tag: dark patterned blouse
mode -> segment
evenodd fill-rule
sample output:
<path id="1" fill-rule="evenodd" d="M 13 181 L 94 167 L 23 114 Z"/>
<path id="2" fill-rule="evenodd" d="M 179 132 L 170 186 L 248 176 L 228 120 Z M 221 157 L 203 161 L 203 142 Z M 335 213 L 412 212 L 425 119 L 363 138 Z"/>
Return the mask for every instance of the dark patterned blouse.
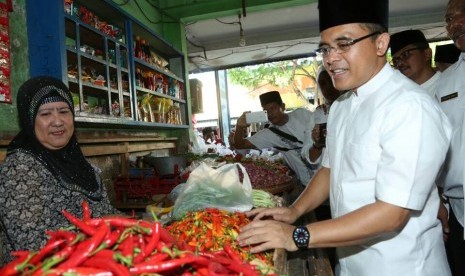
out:
<path id="1" fill-rule="evenodd" d="M 1 222 L 0 229 L 1 249 L 3 264 L 12 260 L 10 252 L 16 250 L 37 250 L 44 245 L 48 237 L 44 231 L 48 229 L 53 230 L 69 226 L 71 225 L 61 213 L 64 208 L 75 215 L 81 217 L 81 203 L 85 198 L 89 203 L 93 217 L 98 217 L 103 215 L 121 213 L 111 205 L 106 191 L 103 186 L 103 199 L 99 201 L 93 201 L 87 198 L 84 194 L 64 188 L 44 165 L 31 155 L 24 152 L 16 152 L 8 156 L 0 168 L 0 216 Z"/>

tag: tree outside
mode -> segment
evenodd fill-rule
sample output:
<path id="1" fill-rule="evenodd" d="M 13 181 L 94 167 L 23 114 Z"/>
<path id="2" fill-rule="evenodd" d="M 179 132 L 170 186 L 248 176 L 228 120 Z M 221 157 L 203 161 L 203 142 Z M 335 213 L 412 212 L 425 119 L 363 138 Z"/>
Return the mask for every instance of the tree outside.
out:
<path id="1" fill-rule="evenodd" d="M 319 95 L 315 80 L 319 65 L 321 62 L 314 58 L 303 58 L 294 60 L 282 61 L 250 66 L 227 69 L 229 110 L 232 124 L 235 124 L 235 119 L 241 115 L 244 111 L 257 111 L 262 110 L 259 100 L 259 95 L 268 91 L 276 90 L 280 92 L 287 109 L 291 110 L 296 108 L 303 107 L 312 110 L 317 106 Z M 191 74 L 190 78 L 196 78 L 202 82 L 203 112 L 194 115 L 197 122 L 197 127 L 202 128 L 208 126 L 217 126 L 218 114 L 216 89 L 214 72 L 207 72 L 199 74 Z M 313 104 L 308 101 L 312 99 L 315 100 Z"/>

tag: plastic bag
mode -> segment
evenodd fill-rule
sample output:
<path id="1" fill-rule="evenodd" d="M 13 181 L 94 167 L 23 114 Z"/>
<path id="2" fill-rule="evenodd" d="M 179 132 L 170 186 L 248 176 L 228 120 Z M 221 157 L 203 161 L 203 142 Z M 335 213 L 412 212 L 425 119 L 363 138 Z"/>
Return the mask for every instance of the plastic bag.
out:
<path id="1" fill-rule="evenodd" d="M 250 180 L 246 170 L 240 163 L 231 164 L 227 164 L 215 169 L 202 162 L 200 165 L 191 172 L 185 186 L 176 199 L 172 215 L 173 219 L 181 219 L 187 212 L 192 211 L 202 210 L 208 207 L 212 208 L 216 208 L 229 211 L 237 211 L 244 212 L 252 209 L 253 205 L 253 199 L 252 188 Z M 243 174 L 243 181 L 241 184 L 239 177 L 239 169 Z"/>
<path id="2" fill-rule="evenodd" d="M 197 130 L 194 130 L 193 133 L 191 140 L 192 142 L 192 152 L 196 154 L 202 154 L 207 152 L 207 148 L 205 143 L 202 137 L 200 137 L 200 135 Z"/>

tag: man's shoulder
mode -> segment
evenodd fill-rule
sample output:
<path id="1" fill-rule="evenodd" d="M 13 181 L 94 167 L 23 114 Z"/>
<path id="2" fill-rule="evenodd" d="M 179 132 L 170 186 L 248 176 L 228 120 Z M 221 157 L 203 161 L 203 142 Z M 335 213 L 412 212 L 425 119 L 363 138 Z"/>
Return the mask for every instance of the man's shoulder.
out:
<path id="1" fill-rule="evenodd" d="M 297 108 L 287 113 L 288 115 L 288 116 L 292 117 L 305 119 L 311 117 L 312 117 L 313 112 L 308 109 L 304 108 Z"/>
<path id="2" fill-rule="evenodd" d="M 309 110 L 309 109 L 301 107 L 297 108 L 289 112 L 289 114 L 294 113 L 309 113 L 313 112 Z"/>
<path id="3" fill-rule="evenodd" d="M 452 93 L 458 92 L 459 94 L 465 92 L 465 78 L 463 77 L 465 73 L 465 62 L 460 62 L 460 64 L 454 64 L 441 73 L 437 82 L 437 93 L 438 97 L 448 96 Z"/>

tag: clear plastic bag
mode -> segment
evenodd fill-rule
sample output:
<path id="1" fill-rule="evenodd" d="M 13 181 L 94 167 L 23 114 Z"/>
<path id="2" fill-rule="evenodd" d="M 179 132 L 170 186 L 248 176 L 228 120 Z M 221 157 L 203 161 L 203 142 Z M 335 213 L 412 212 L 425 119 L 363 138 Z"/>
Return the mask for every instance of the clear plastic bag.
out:
<path id="1" fill-rule="evenodd" d="M 198 167 L 191 172 L 185 186 L 180 193 L 176 200 L 172 214 L 173 219 L 181 219 L 187 212 L 192 211 L 202 210 L 206 208 L 216 208 L 229 211 L 237 211 L 244 212 L 252 209 L 253 205 L 253 198 L 251 182 L 245 168 L 239 163 L 231 164 L 227 164 L 215 169 L 202 162 Z M 239 169 L 243 175 L 243 179 L 242 183 L 240 182 Z"/>

